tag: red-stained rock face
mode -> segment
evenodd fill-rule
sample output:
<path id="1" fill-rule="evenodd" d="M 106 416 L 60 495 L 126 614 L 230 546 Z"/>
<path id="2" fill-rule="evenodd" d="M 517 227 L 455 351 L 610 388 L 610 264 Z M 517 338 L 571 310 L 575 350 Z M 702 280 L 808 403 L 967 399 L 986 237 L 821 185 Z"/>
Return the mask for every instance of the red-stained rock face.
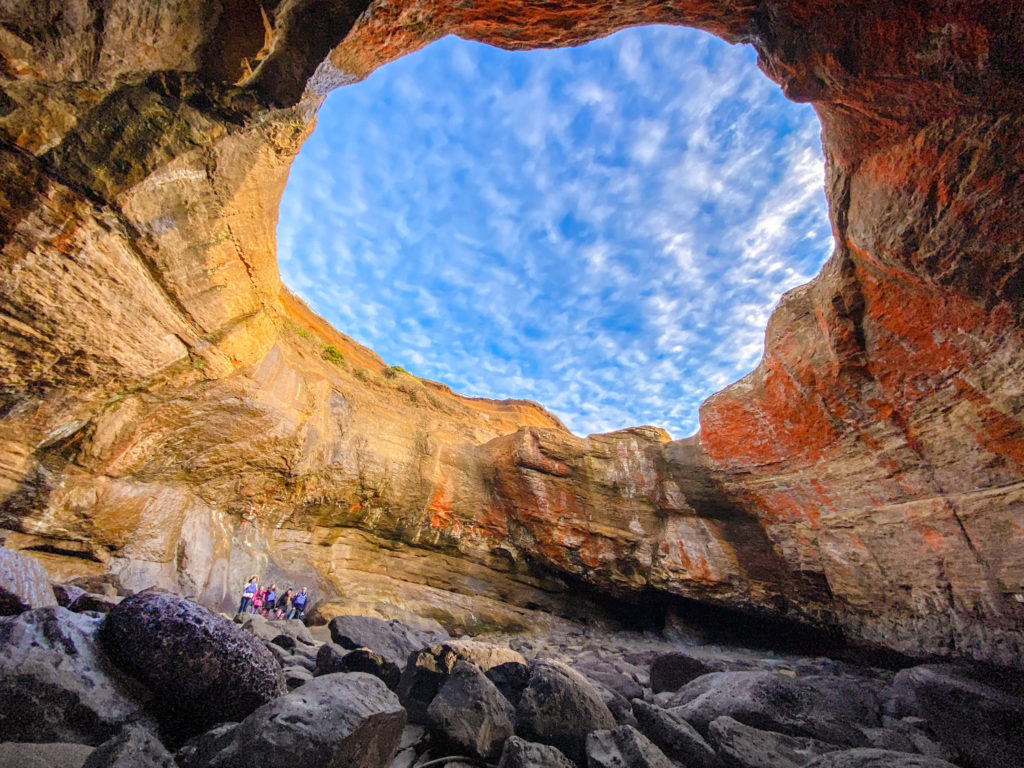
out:
<path id="1" fill-rule="evenodd" d="M 250 572 L 305 583 L 351 612 L 435 615 L 455 627 L 514 626 L 545 620 L 532 610 L 589 611 L 570 585 L 579 580 L 621 597 L 649 590 L 841 629 L 850 637 L 913 653 L 949 653 L 1020 665 L 1024 634 L 1024 262 L 1022 258 L 1024 85 L 1024 3 L 1014 0 L 959 2 L 703 0 L 564 3 L 303 0 L 139 3 L 15 2 L 0 14 L 0 512 L 7 545 L 33 552 L 59 575 L 111 572 L 133 588 L 163 583 L 226 607 Z M 643 23 L 687 24 L 758 49 L 760 67 L 794 100 L 812 102 L 822 120 L 836 252 L 817 279 L 786 296 L 770 321 L 761 367 L 704 404 L 699 437 L 673 442 L 649 427 L 579 440 L 533 403 L 474 401 L 392 369 L 282 292 L 273 250 L 276 208 L 289 168 L 325 92 L 448 33 L 508 48 L 570 45 Z M 325 344 L 342 353 L 340 363 L 324 357 Z"/>

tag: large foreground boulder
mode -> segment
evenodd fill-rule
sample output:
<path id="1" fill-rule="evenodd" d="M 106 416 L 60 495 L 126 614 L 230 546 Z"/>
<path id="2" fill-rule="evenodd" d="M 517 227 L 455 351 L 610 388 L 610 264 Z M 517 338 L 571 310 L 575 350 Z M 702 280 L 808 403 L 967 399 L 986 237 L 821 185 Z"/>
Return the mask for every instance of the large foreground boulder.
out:
<path id="1" fill-rule="evenodd" d="M 360 673 L 324 675 L 257 709 L 228 734 L 218 736 L 226 745 L 203 764 L 216 768 L 387 768 L 393 759 L 401 741 L 406 715 L 396 696 L 376 677 Z M 188 762 L 189 768 L 199 768 L 200 763 Z"/>
<path id="2" fill-rule="evenodd" d="M 458 661 L 452 673 L 428 707 L 427 714 L 432 730 L 460 751 L 486 760 L 498 754 L 506 740 L 514 734 L 514 708 L 479 668 L 465 661 Z"/>
<path id="3" fill-rule="evenodd" d="M 1020 688 L 1019 673 L 1006 672 L 1000 680 L 979 680 L 980 673 L 948 665 L 924 665 L 900 671 L 892 683 L 897 706 L 908 710 L 896 714 L 916 714 L 923 718 L 940 741 L 960 756 L 958 761 L 969 768 L 1003 768 L 1007 765 L 1024 764 L 1024 698 L 1018 692 L 996 688 L 995 683 L 1011 688 L 1007 683 L 1017 682 Z"/>
<path id="4" fill-rule="evenodd" d="M 60 606 L 25 612 L 17 616 L 0 619 L 0 741 L 71 742 L 96 745 L 106 740 L 126 722 L 141 717 L 143 692 L 105 657 L 97 639 L 104 619 L 95 616 L 73 613 Z"/>
<path id="5" fill-rule="evenodd" d="M 239 720 L 284 691 L 282 671 L 275 659 L 256 636 L 204 608 L 179 597 L 160 592 L 145 592 L 127 598 L 109 614 L 101 635 L 104 647 L 116 664 L 142 682 L 153 691 L 158 714 L 178 736 L 196 733 L 222 721 Z"/>
<path id="6" fill-rule="evenodd" d="M 586 735 L 593 731 L 614 729 L 616 723 L 611 713 L 594 688 L 583 676 L 563 664 L 551 661 L 535 661 L 530 666 L 530 679 L 521 696 L 516 712 L 517 734 L 529 740 L 556 747 L 581 766 L 586 759 Z"/>
<path id="7" fill-rule="evenodd" d="M 41 564 L 32 558 L 0 545 L 0 616 L 14 615 L 32 609 L 57 606 L 57 602 L 46 571 Z"/>

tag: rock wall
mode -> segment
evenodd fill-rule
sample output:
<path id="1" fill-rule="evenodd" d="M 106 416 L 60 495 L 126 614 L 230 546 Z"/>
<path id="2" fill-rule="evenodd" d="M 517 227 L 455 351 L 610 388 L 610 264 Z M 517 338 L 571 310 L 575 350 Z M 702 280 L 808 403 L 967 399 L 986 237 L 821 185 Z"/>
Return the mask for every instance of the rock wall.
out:
<path id="1" fill-rule="evenodd" d="M 538 4 L 304 0 L 166 0 L 140 5 L 129 0 L 9 2 L 0 13 L 0 521 L 7 544 L 34 553 L 61 577 L 114 573 L 128 587 L 169 584 L 227 609 L 248 572 L 308 585 L 346 609 L 386 615 L 406 609 L 464 627 L 537 623 L 545 611 L 586 613 L 577 583 L 614 596 L 663 593 L 842 630 L 851 638 L 911 653 L 954 654 L 1019 666 L 1024 644 L 1024 347 L 1021 213 L 1024 2 L 752 0 Z M 794 100 L 811 102 L 821 117 L 836 251 L 820 276 L 786 296 L 770 322 L 760 368 L 703 405 L 699 436 L 676 442 L 650 427 L 579 439 L 533 403 L 474 401 L 395 369 L 323 323 L 282 288 L 275 263 L 275 213 L 290 165 L 326 92 L 448 33 L 512 48 L 578 44 L 626 26 L 653 22 L 687 24 L 758 49 L 760 67 Z"/>

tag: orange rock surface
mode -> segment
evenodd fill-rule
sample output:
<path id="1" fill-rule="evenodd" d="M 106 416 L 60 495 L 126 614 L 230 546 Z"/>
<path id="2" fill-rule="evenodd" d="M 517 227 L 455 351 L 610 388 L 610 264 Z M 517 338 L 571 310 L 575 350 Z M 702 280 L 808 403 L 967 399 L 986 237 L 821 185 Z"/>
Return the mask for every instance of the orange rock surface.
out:
<path id="1" fill-rule="evenodd" d="M 907 652 L 953 654 L 1020 666 L 1024 647 L 1024 261 L 1022 257 L 1024 85 L 1024 4 L 1018 0 L 929 1 L 707 0 L 540 3 L 517 2 L 170 0 L 154 4 L 62 0 L 11 4 L 0 13 L 0 518 L 7 545 L 36 555 L 59 577 L 111 573 L 132 589 L 161 583 L 226 608 L 248 573 L 310 585 L 337 609 L 383 615 L 428 614 L 459 628 L 526 626 L 547 620 L 542 612 L 587 613 L 591 595 L 680 597 L 841 631 L 850 638 Z M 472 400 L 393 368 L 315 316 L 281 286 L 275 259 L 275 214 L 291 161 L 310 129 L 323 94 L 448 33 L 512 49 L 579 44 L 629 25 L 686 24 L 758 49 L 760 67 L 791 99 L 813 103 L 822 121 L 835 254 L 815 281 L 786 295 L 770 321 L 764 360 L 756 371 L 704 403 L 699 436 L 676 442 L 650 427 L 578 439 L 537 404 Z"/>

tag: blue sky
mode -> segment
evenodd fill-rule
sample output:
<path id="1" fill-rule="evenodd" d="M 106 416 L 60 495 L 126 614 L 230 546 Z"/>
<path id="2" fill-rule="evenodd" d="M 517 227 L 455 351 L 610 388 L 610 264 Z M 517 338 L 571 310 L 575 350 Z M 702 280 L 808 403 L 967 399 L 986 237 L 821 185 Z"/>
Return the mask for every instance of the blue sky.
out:
<path id="1" fill-rule="evenodd" d="M 579 435 L 645 424 L 663 426 L 676 438 L 695 432 L 700 401 L 751 370 L 760 359 L 767 316 L 783 292 L 812 278 L 831 251 L 818 123 L 809 106 L 792 104 L 756 69 L 754 52 L 684 28 L 650 27 L 627 30 L 579 48 L 511 53 L 449 37 L 382 68 L 363 82 L 333 91 L 321 110 L 317 126 L 295 162 L 281 206 L 278 234 L 279 265 L 285 282 L 337 328 L 418 376 L 439 380 L 470 396 L 529 398 L 543 403 Z"/>

